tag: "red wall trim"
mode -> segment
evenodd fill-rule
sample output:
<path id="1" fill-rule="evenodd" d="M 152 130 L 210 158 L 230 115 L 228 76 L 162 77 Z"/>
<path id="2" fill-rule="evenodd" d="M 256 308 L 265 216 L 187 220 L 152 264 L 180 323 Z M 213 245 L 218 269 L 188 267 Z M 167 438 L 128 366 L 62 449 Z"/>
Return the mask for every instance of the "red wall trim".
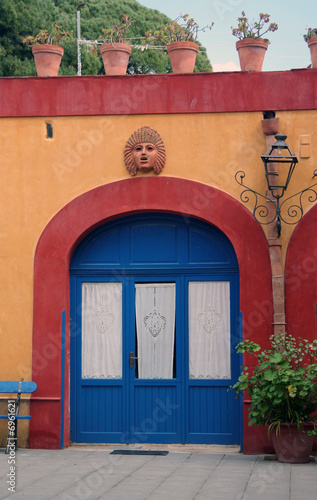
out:
<path id="1" fill-rule="evenodd" d="M 107 76 L 98 76 L 34 78 L 0 78 L 0 117 L 110 115 L 189 113 L 244 112 L 248 111 L 317 109 L 317 69 L 305 69 L 279 72 L 261 72 L 201 73 L 181 75 L 166 74 L 162 75 L 136 75 L 111 77 Z"/>
<path id="2" fill-rule="evenodd" d="M 70 343 L 69 318 L 69 265 L 73 251 L 83 237 L 95 227 L 113 218 L 144 211 L 157 211 L 189 215 L 213 224 L 226 234 L 233 244 L 238 259 L 240 276 L 240 307 L 243 314 L 244 337 L 261 342 L 272 333 L 272 300 L 271 269 L 267 242 L 262 228 L 254 219 L 251 213 L 239 202 L 227 194 L 212 187 L 200 183 L 182 179 L 163 177 L 142 177 L 116 182 L 99 187 L 76 198 L 56 214 L 44 230 L 41 236 L 36 250 L 34 268 L 33 379 L 38 385 L 37 397 L 51 400 L 31 400 L 32 418 L 30 428 L 30 448 L 58 448 L 60 444 L 60 401 L 53 400 L 61 395 L 61 346 L 62 310 L 66 311 L 65 431 L 64 440 L 66 446 L 70 440 L 69 399 L 69 347 Z M 248 430 L 244 409 L 244 426 L 245 430 L 244 451 L 259 452 L 266 449 L 267 438 L 265 433 L 257 432 L 260 437 L 256 444 L 252 438 L 252 432 Z"/>

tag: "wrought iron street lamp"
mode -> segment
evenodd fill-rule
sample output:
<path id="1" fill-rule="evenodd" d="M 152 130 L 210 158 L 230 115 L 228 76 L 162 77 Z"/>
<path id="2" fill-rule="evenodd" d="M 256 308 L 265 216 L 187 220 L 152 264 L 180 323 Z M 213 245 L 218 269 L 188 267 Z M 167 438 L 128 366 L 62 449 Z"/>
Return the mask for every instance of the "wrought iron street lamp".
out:
<path id="1" fill-rule="evenodd" d="M 317 183 L 291 196 L 280 202 L 288 186 L 298 160 L 296 156 L 292 153 L 285 141 L 287 137 L 285 134 L 277 134 L 275 143 L 271 145 L 267 152 L 261 156 L 264 166 L 268 189 L 271 193 L 271 197 L 265 196 L 246 186 L 243 181 L 245 176 L 244 171 L 239 171 L 235 174 L 235 178 L 238 184 L 244 188 L 240 196 L 241 201 L 245 203 L 250 202 L 250 192 L 254 197 L 254 205 L 253 214 L 256 220 L 261 224 L 265 225 L 270 224 L 276 220 L 277 221 L 278 237 L 281 233 L 281 221 L 287 224 L 296 224 L 303 217 L 303 196 L 306 192 L 308 202 L 313 202 L 317 200 L 317 192 L 314 188 Z M 313 174 L 313 178 L 317 177 L 317 169 Z M 277 172 L 276 165 L 280 165 L 279 171 Z"/>
<path id="2" fill-rule="evenodd" d="M 274 198 L 278 199 L 282 197 L 287 188 L 295 167 L 298 162 L 297 157 L 293 155 L 289 147 L 284 140 L 288 137 L 284 134 L 275 134 L 276 142 L 268 150 L 261 158 L 264 164 L 266 178 L 269 190 L 271 191 Z M 277 185 L 273 182 L 275 175 L 270 169 L 270 165 L 275 164 L 276 162 L 282 165 L 283 172 L 279 170 L 278 175 L 279 184 Z M 280 182 L 284 177 L 284 182 Z M 281 191 L 278 194 L 277 191 Z"/>

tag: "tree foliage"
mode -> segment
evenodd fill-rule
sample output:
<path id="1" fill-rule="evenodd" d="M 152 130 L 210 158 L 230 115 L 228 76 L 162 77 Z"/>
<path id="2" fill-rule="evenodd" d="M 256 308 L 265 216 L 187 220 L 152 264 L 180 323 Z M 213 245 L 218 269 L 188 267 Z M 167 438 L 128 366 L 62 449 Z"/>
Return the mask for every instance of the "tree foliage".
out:
<path id="1" fill-rule="evenodd" d="M 36 71 L 31 49 L 21 42 L 29 35 L 35 35 L 42 29 L 50 30 L 57 19 L 66 26 L 67 31 L 74 31 L 71 39 L 63 43 L 64 53 L 59 74 L 64 75 L 77 75 L 77 9 L 80 0 L 0 0 L 0 76 L 36 76 Z M 135 0 L 88 0 L 81 9 L 81 37 L 87 40 L 98 40 L 104 29 L 110 26 L 111 20 L 121 18 L 124 13 L 136 21 L 131 27 L 129 34 L 129 43 L 136 45 L 141 45 L 145 32 L 149 30 L 155 30 L 157 26 L 171 21 L 168 17 L 156 10 L 148 9 Z M 158 49 L 147 49 L 143 48 L 133 48 L 128 67 L 128 74 L 153 73 L 166 73 L 171 71 L 170 61 L 166 51 Z M 93 55 L 88 47 L 82 46 L 81 54 L 83 75 L 95 75 L 104 73 L 102 60 L 100 55 Z M 213 71 L 205 52 L 199 52 L 196 63 L 195 70 L 200 72 Z"/>

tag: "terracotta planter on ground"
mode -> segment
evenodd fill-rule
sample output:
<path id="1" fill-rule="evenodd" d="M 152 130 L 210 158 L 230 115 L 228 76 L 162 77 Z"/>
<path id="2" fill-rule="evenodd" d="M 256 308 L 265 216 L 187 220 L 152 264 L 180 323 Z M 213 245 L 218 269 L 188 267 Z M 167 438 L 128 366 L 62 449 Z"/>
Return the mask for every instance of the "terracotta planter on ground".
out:
<path id="1" fill-rule="evenodd" d="M 315 35 L 307 39 L 307 43 L 310 50 L 311 56 L 312 67 L 315 68 L 317 68 L 317 35 Z"/>
<path id="2" fill-rule="evenodd" d="M 47 44 L 42 45 L 35 45 L 32 47 L 32 51 L 34 58 L 38 76 L 57 76 L 62 58 L 64 53 L 64 49 L 59 46 Z"/>
<path id="3" fill-rule="evenodd" d="M 241 71 L 261 71 L 265 54 L 269 44 L 268 40 L 266 40 L 259 38 L 246 38 L 237 42 L 236 43 L 236 49 L 238 52 L 240 63 Z"/>
<path id="4" fill-rule="evenodd" d="M 100 50 L 103 60 L 106 75 L 110 76 L 117 75 L 125 75 L 127 70 L 128 63 L 132 48 L 130 45 L 122 43 L 106 43 L 101 46 Z"/>
<path id="5" fill-rule="evenodd" d="M 169 55 L 172 67 L 173 73 L 193 73 L 197 54 L 199 50 L 199 46 L 196 42 L 182 41 L 174 42 L 167 44 L 167 51 Z"/>
<path id="6" fill-rule="evenodd" d="M 298 429 L 296 424 L 285 424 L 281 424 L 281 433 L 277 435 L 275 430 L 271 432 L 273 445 L 279 462 L 292 463 L 307 463 L 311 454 L 314 440 L 314 435 L 310 436 L 307 436 L 307 431 L 315 427 L 311 424 L 304 424 L 303 429 Z"/>

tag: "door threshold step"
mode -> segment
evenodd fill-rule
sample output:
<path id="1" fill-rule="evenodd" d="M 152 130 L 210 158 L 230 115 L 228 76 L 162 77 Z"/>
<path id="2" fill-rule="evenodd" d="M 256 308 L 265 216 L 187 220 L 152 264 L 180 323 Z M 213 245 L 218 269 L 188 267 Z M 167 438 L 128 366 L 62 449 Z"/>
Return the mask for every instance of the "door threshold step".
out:
<path id="1" fill-rule="evenodd" d="M 140 443 L 123 445 L 122 443 L 104 443 L 106 444 L 98 443 L 72 443 L 69 447 L 83 450 L 102 451 L 107 451 L 110 453 L 120 447 L 120 451 L 124 450 L 139 451 L 145 451 L 149 452 L 154 451 L 167 451 L 173 453 L 191 453 L 214 454 L 240 454 L 241 450 L 239 445 L 219 445 L 197 444 L 138 444 Z"/>

